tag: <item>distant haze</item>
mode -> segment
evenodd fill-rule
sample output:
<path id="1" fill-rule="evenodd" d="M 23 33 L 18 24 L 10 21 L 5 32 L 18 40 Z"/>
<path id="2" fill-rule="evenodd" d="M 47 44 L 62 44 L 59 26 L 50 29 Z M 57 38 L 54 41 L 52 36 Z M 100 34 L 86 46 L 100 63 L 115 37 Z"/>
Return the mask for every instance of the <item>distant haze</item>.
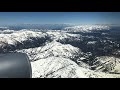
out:
<path id="1" fill-rule="evenodd" d="M 0 25 L 9 24 L 120 24 L 120 12 L 0 12 Z"/>

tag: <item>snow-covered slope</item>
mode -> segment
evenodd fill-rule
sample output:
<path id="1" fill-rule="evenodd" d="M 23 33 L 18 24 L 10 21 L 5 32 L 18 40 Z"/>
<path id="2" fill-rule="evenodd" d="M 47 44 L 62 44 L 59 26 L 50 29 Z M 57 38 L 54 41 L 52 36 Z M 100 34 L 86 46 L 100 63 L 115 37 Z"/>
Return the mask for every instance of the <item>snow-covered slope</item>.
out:
<path id="1" fill-rule="evenodd" d="M 14 45 L 17 41 L 20 42 L 24 41 L 29 39 L 30 41 L 30 37 L 36 38 L 41 37 L 45 37 L 46 34 L 47 36 L 47 34 L 40 32 L 26 31 L 22 30 L 20 31 L 14 31 L 14 33 L 10 34 L 0 34 L 0 39 L 1 39 L 7 43 L 9 44 L 13 44 Z M 4 32 L 6 32 L 5 30 Z"/>
<path id="2" fill-rule="evenodd" d="M 16 32 L 13 30 L 6 29 L 4 30 L 0 30 L 0 34 L 10 34 Z"/>
<path id="3" fill-rule="evenodd" d="M 35 78 L 120 78 L 120 75 L 118 74 L 109 74 L 101 72 L 97 72 L 87 69 L 84 68 L 79 66 L 74 62 L 69 59 L 67 59 L 59 57 L 49 57 L 45 59 L 41 59 L 37 61 L 33 62 L 31 62 L 32 68 L 32 77 Z"/>
<path id="4" fill-rule="evenodd" d="M 12 31 L 12 32 L 8 34 L 0 34 L 0 47 L 1 51 L 0 52 L 5 52 L 12 51 L 17 49 L 21 49 L 33 47 L 37 47 L 41 45 L 50 40 L 50 36 L 49 38 L 48 34 L 40 32 L 35 32 L 27 30 L 22 30 L 18 31 Z M 7 33 L 9 31 L 8 29 Z M 5 31 L 3 32 L 5 33 Z"/>
<path id="5" fill-rule="evenodd" d="M 120 73 L 120 59 L 115 57 L 110 56 L 112 57 L 108 56 L 110 57 L 107 56 L 100 56 L 102 57 L 97 57 L 95 63 L 94 61 L 94 65 L 92 67 L 96 68 L 95 69 L 95 71 L 107 72 L 108 73 L 117 73 L 115 74 Z"/>
<path id="6" fill-rule="evenodd" d="M 45 59 L 41 59 L 37 61 L 31 63 L 32 65 L 32 69 L 33 73 L 32 74 L 33 78 L 41 78 L 39 77 L 44 78 L 86 78 L 86 77 L 82 71 L 80 69 L 78 73 L 78 69 L 81 68 L 74 62 L 68 59 L 57 57 L 49 57 Z"/>
<path id="7" fill-rule="evenodd" d="M 32 48 L 19 50 L 19 52 L 27 53 L 27 54 L 29 57 L 31 61 L 33 61 L 45 58 L 52 56 L 58 57 L 71 58 L 71 59 L 78 55 L 79 52 L 80 54 L 80 51 L 82 55 L 82 52 L 81 52 L 79 48 L 73 47 L 72 45 L 68 44 L 65 45 L 55 41 L 51 41 L 53 42 L 48 43 L 47 42 L 45 46 L 38 47 L 36 48 Z"/>
<path id="8" fill-rule="evenodd" d="M 70 57 L 76 55 L 77 55 L 78 52 L 75 51 L 80 51 L 79 49 L 72 46 L 68 44 L 69 45 L 62 45 L 61 43 L 54 41 L 50 43 L 47 43 L 44 47 L 33 48 L 20 50 L 17 52 L 20 52 L 27 53 L 27 54 L 32 62 L 30 63 L 32 64 L 33 78 L 116 78 L 120 77 L 120 75 L 118 74 L 110 74 L 99 71 L 94 71 L 87 68 L 84 68 L 88 66 L 88 65 L 81 61 L 78 66 Z"/>
<path id="9" fill-rule="evenodd" d="M 22 52 L 27 54 L 29 58 L 32 65 L 32 70 L 33 78 L 116 78 L 120 77 L 120 69 L 119 71 L 120 63 L 119 65 L 120 59 L 118 58 L 105 56 L 96 58 L 96 61 L 92 67 L 95 70 L 91 69 L 91 67 L 88 63 L 83 62 L 90 55 L 93 55 L 90 53 L 84 53 L 84 56 L 80 48 L 75 47 L 69 44 L 60 43 L 59 41 L 62 40 L 62 41 L 69 40 L 75 40 L 77 41 L 82 40 L 82 36 L 78 34 L 73 34 L 61 31 L 49 31 L 45 32 L 39 31 L 23 30 L 17 31 L 11 30 L 13 31 L 8 30 L 4 31 L 0 31 L 0 53 L 3 49 L 3 51 L 7 50 L 9 51 Z M 93 40 L 92 42 L 88 42 L 87 44 L 91 44 L 92 45 L 96 43 Z M 78 63 L 75 62 L 77 61 Z M 106 69 L 106 73 L 105 71 Z"/>
<path id="10" fill-rule="evenodd" d="M 73 34 L 67 33 L 63 31 L 50 31 L 46 32 L 46 33 L 51 36 L 52 39 L 57 40 L 63 40 L 67 38 L 68 39 L 72 40 L 75 39 L 73 40 L 78 39 L 78 41 L 80 37 L 83 37 L 79 34 Z"/>
<path id="11" fill-rule="evenodd" d="M 12 50 L 19 49 L 29 48 L 38 47 L 43 44 L 49 41 L 56 40 L 63 40 L 63 42 L 66 38 L 70 40 L 75 39 L 79 39 L 80 35 L 74 34 L 76 35 L 67 33 L 59 32 L 41 32 L 33 31 L 24 29 L 22 30 L 16 31 L 12 30 L 8 30 L 0 31 L 0 44 L 1 48 L 6 49 L 6 51 Z M 3 51 L 2 49 L 1 51 Z"/>

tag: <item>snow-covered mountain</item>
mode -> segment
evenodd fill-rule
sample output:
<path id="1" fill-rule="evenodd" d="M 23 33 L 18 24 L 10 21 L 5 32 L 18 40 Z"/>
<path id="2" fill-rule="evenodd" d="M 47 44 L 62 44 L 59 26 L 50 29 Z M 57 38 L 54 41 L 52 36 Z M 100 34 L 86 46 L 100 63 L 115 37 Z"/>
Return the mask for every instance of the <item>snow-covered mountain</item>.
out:
<path id="1" fill-rule="evenodd" d="M 44 46 L 38 47 L 36 48 L 22 49 L 21 52 L 26 53 L 27 53 L 31 61 L 35 61 L 41 59 L 42 59 L 53 56 L 55 57 L 59 57 L 70 58 L 71 59 L 78 55 L 79 52 L 80 54 L 80 51 L 82 55 L 82 52 L 81 52 L 79 48 L 74 47 L 71 45 L 67 44 L 65 45 L 55 41 L 51 41 L 53 42 L 48 43 Z"/>
<path id="2" fill-rule="evenodd" d="M 64 24 L 29 24 L 25 23 L 23 24 L 15 24 L 9 25 L 11 24 L 7 25 L 1 25 L 3 26 L 1 29 L 0 30 L 4 30 L 6 28 L 3 28 L 4 27 L 7 27 L 9 29 L 15 30 L 28 29 L 33 29 L 46 30 L 60 30 L 64 29 L 64 28 L 69 26 L 73 26 L 74 25 Z"/>
<path id="3" fill-rule="evenodd" d="M 50 35 L 53 40 L 60 41 L 60 40 L 64 41 L 65 39 L 74 40 L 78 40 L 82 39 L 82 36 L 78 34 L 73 34 L 67 33 L 63 31 L 64 32 L 60 31 L 47 31 L 46 33 Z"/>
<path id="4" fill-rule="evenodd" d="M 110 73 L 120 73 L 120 59 L 115 57 L 102 56 L 100 57 L 96 57 L 96 61 L 95 61 L 93 66 L 92 66 L 96 71 L 100 71 Z"/>
<path id="5" fill-rule="evenodd" d="M 41 59 L 37 61 L 33 62 L 32 63 L 33 79 L 34 77 L 37 78 L 35 77 L 40 78 L 38 77 L 45 78 L 86 78 L 86 77 L 82 71 L 82 70 L 79 69 L 80 68 L 76 63 L 68 59 L 60 57 L 49 57 L 45 59 Z M 78 72 L 78 69 L 80 70 Z"/>
<path id="6" fill-rule="evenodd" d="M 101 72 L 95 72 L 91 70 L 87 69 L 84 68 L 79 66 L 74 62 L 69 59 L 58 57 L 49 57 L 45 59 L 41 59 L 37 61 L 33 62 L 31 62 L 32 68 L 33 74 L 32 72 L 32 77 L 35 78 L 120 78 L 120 75 L 114 74 L 108 74 Z"/>
<path id="7" fill-rule="evenodd" d="M 7 27 L 1 27 L 0 25 L 0 30 L 5 30 L 9 28 Z"/>
<path id="8" fill-rule="evenodd" d="M 26 31 L 25 30 L 15 31 L 10 31 L 12 32 L 8 34 L 7 32 L 9 31 L 9 30 L 6 32 L 7 34 L 4 34 L 5 32 L 0 34 L 0 47 L 1 51 L 0 52 L 4 52 L 11 51 L 18 49 L 21 49 L 33 47 L 37 47 L 41 45 L 50 40 L 50 38 L 46 33 L 38 32 L 28 31 L 30 30 Z"/>
<path id="9" fill-rule="evenodd" d="M 52 32 L 47 31 L 49 32 L 40 32 L 40 31 L 38 32 L 24 29 L 22 30 L 16 31 L 12 30 L 8 30 L 0 31 L 0 46 L 1 52 L 3 52 L 19 49 L 32 48 L 37 47 L 46 43 L 47 42 L 49 42 L 55 40 L 59 40 L 57 41 L 62 40 L 63 42 L 66 38 L 72 40 L 73 38 L 75 39 L 79 39 L 80 35 L 74 34 L 65 33 L 61 32 L 57 31 L 59 32 L 50 31 Z"/>
<path id="10" fill-rule="evenodd" d="M 5 43 L 11 44 L 15 44 L 16 41 L 22 42 L 29 39 L 30 40 L 31 40 L 30 37 L 37 38 L 41 37 L 39 38 L 47 36 L 47 34 L 40 32 L 26 31 L 22 30 L 20 31 L 10 31 L 14 33 L 9 34 L 3 34 L 5 33 L 1 34 L 0 33 L 0 38 L 3 39 L 5 39 L 3 40 L 7 42 Z M 11 30 L 7 31 L 8 32 Z M 6 32 L 5 30 L 4 32 Z"/>
<path id="11" fill-rule="evenodd" d="M 95 30 L 95 31 L 102 30 L 110 30 L 110 26 L 106 25 L 81 25 L 77 26 L 73 26 L 64 28 L 66 31 L 71 32 L 91 32 Z"/>
<path id="12" fill-rule="evenodd" d="M 81 61 L 78 66 L 70 57 L 71 56 L 77 55 L 79 50 L 79 49 L 72 46 L 67 45 L 63 45 L 57 42 L 54 41 L 42 47 L 34 48 L 19 50 L 18 52 L 26 53 L 29 57 L 31 61 L 33 74 L 32 77 L 35 78 L 107 78 L 120 77 L 120 75 L 104 73 L 100 71 L 93 71 L 84 67 L 89 67 L 88 65 Z M 52 45 L 52 49 L 51 47 Z M 67 49 L 67 53 L 66 51 Z M 53 46 L 54 45 L 56 46 Z M 74 52 L 76 53 L 73 53 Z"/>
<path id="13" fill-rule="evenodd" d="M 59 42 L 62 41 L 64 42 L 69 41 L 76 41 L 76 42 L 81 41 L 83 42 L 83 36 L 79 34 L 72 34 L 67 32 L 61 31 L 56 31 L 50 30 L 45 32 L 39 31 L 33 31 L 25 29 L 23 30 L 16 31 L 12 30 L 8 30 L 0 31 L 0 53 L 11 52 L 19 52 L 26 53 L 28 56 L 30 60 L 32 67 L 32 77 L 35 78 L 116 78 L 120 77 L 120 73 L 119 69 L 120 65 L 119 63 L 120 59 L 118 58 L 107 56 L 96 57 L 94 61 L 94 65 L 90 66 L 88 62 L 87 63 L 86 60 L 87 58 L 87 61 L 92 60 L 88 58 L 93 55 L 92 54 L 91 52 L 84 53 L 81 49 L 84 47 L 77 48 L 79 47 L 72 46 L 72 44 L 67 44 Z M 87 45 L 92 45 L 96 44 L 96 41 L 86 42 Z M 107 27 L 103 27 L 104 29 Z M 78 46 L 80 42 L 78 42 Z"/>

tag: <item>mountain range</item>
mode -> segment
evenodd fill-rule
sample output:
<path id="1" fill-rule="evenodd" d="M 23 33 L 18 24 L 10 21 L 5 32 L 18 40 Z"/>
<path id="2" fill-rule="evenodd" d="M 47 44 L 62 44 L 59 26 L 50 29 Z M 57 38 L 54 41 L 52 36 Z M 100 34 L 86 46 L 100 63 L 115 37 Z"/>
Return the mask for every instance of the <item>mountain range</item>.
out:
<path id="1" fill-rule="evenodd" d="M 85 26 L 73 26 L 65 27 L 61 29 L 52 29 L 45 31 L 37 29 L 23 29 L 19 30 L 9 29 L 1 30 L 0 33 L 0 53 L 15 52 L 19 52 L 26 53 L 28 56 L 32 66 L 32 77 L 35 78 L 119 78 L 120 76 L 120 68 L 119 70 L 120 64 L 120 58 L 113 55 L 109 55 L 105 54 L 104 55 L 100 55 L 100 50 L 102 53 L 102 51 L 106 52 L 106 50 L 111 49 L 108 47 L 112 47 L 112 45 L 116 48 L 120 46 L 115 46 L 119 44 L 114 40 L 113 42 L 111 38 L 109 39 L 107 35 L 108 35 L 111 28 L 110 26 L 102 25 L 87 25 Z M 102 38 L 97 35 L 95 35 L 98 34 L 103 35 Z M 114 53 L 116 54 L 118 50 L 115 49 Z M 99 33 L 96 31 L 102 31 L 103 29 L 103 32 L 99 32 Z M 98 54 L 95 50 L 99 51 L 99 53 Z M 72 32 L 78 32 L 76 33 L 70 33 Z M 97 34 L 93 35 L 93 33 Z M 103 44 L 104 48 L 102 46 Z M 83 33 L 78 33 L 81 32 Z M 86 34 L 81 34 L 84 33 Z"/>

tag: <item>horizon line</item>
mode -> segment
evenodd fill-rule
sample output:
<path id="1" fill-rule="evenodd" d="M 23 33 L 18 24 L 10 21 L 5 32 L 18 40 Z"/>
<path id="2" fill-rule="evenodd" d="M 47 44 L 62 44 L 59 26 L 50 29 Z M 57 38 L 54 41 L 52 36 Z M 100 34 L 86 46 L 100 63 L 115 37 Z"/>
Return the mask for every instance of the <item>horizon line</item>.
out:
<path id="1" fill-rule="evenodd" d="M 101 23 L 95 24 L 78 24 L 66 23 L 17 23 L 15 24 L 0 24 L 1 25 L 15 25 L 24 24 L 28 25 L 27 24 L 31 25 L 34 24 L 52 24 L 50 25 L 55 24 L 60 24 L 73 25 L 99 25 Z M 112 24 L 104 23 L 106 24 L 101 24 L 103 25 L 107 24 L 108 25 L 120 25 L 120 24 Z"/>

